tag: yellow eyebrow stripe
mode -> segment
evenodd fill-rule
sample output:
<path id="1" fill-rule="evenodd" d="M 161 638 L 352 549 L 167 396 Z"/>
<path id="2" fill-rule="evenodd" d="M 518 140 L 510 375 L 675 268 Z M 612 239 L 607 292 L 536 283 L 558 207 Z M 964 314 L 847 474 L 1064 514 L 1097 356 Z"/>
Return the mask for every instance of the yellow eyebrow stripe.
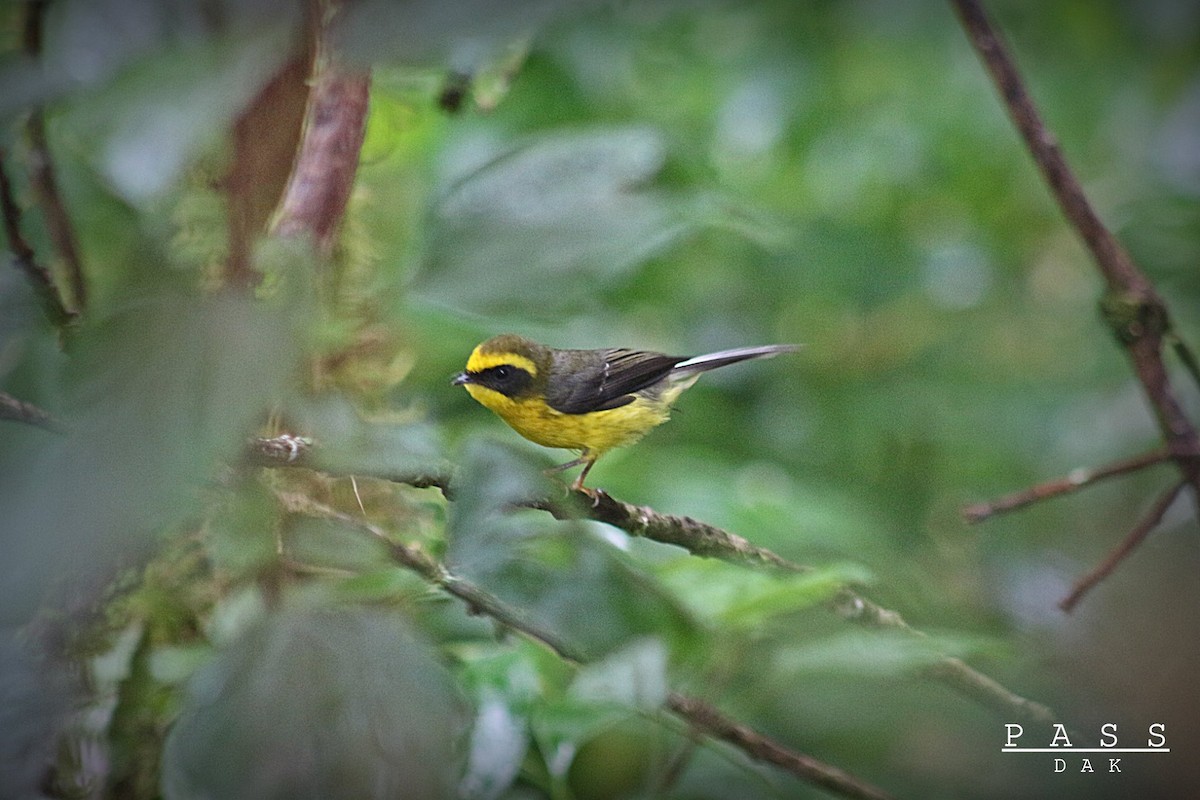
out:
<path id="1" fill-rule="evenodd" d="M 467 363 L 466 368 L 468 372 L 480 372 L 486 369 L 507 364 L 523 369 L 535 378 L 539 371 L 531 359 L 517 354 L 500 352 L 499 353 L 481 352 L 477 347 L 472 353 Z"/>

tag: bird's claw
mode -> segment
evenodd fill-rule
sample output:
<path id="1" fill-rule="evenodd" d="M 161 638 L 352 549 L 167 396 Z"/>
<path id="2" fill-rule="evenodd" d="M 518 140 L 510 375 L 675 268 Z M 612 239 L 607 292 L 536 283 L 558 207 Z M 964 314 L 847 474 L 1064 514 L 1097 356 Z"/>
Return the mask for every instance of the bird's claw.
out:
<path id="1" fill-rule="evenodd" d="M 586 496 L 589 500 L 593 509 L 598 508 L 603 501 L 609 497 L 604 490 L 581 486 L 577 487 L 572 487 L 575 491 Z"/>

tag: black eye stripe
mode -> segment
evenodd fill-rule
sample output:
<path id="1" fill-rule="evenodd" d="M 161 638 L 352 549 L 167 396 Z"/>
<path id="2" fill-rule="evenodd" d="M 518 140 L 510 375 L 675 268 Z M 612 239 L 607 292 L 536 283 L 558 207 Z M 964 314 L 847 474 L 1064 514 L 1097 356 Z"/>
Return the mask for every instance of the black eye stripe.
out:
<path id="1" fill-rule="evenodd" d="M 518 374 L 530 375 L 526 371 L 512 365 L 504 364 L 485 369 L 480 371 L 475 374 L 481 377 L 493 377 L 501 380 L 514 377 Z"/>
<path id="2" fill-rule="evenodd" d="M 503 364 L 470 373 L 475 383 L 490 388 L 507 396 L 514 397 L 528 388 L 533 383 L 533 376 L 523 368 L 508 364 Z"/>

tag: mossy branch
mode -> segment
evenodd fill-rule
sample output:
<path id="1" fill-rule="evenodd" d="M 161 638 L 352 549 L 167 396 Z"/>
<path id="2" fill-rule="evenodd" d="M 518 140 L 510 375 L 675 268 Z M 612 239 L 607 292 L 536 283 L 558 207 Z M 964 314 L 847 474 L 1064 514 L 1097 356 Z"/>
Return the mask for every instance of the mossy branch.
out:
<path id="1" fill-rule="evenodd" d="M 744 565 L 800 573 L 812 571 L 812 567 L 794 562 L 766 548 L 759 547 L 736 534 L 693 518 L 662 514 L 648 507 L 625 503 L 602 492 L 591 493 L 565 490 L 563 496 L 531 499 L 523 506 L 546 511 L 559 519 L 588 519 L 612 525 L 629 534 L 680 547 L 692 554 Z M 926 671 L 929 677 L 961 692 L 1008 719 L 1041 723 L 1059 721 L 1048 707 L 1018 695 L 956 657 L 942 656 Z M 925 639 L 925 633 L 911 627 L 898 612 L 878 605 L 847 585 L 839 589 L 828 605 L 833 612 L 847 621 L 873 628 L 892 629 Z M 322 468 L 313 456 L 314 443 L 305 437 L 285 436 L 252 439 L 244 457 L 252 466 Z M 374 474 L 369 476 L 419 488 L 437 488 L 449 501 L 455 498 L 454 477 L 449 470 L 402 474 Z"/>
<path id="2" fill-rule="evenodd" d="M 301 494 L 279 495 L 288 511 L 333 520 L 362 531 L 384 544 L 393 561 L 467 604 L 472 613 L 485 615 L 507 628 L 543 645 L 564 661 L 574 664 L 586 664 L 586 657 L 556 633 L 534 623 L 518 610 L 470 581 L 456 575 L 444 564 L 418 549 L 399 542 L 378 526 L 315 502 Z M 745 724 L 728 717 L 705 700 L 671 691 L 663 707 L 696 731 L 734 746 L 754 760 L 774 765 L 803 780 L 845 797 L 867 800 L 887 800 L 891 795 L 845 771 L 785 745 Z"/>

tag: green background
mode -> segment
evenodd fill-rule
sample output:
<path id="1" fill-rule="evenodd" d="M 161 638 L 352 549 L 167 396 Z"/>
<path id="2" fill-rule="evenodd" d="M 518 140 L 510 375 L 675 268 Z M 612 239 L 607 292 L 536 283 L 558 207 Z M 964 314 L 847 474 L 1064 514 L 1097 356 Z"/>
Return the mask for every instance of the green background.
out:
<path id="1" fill-rule="evenodd" d="M 461 785 L 470 797 L 820 797 L 819 791 L 716 745 L 688 746 L 686 732 L 653 710 L 665 682 L 705 696 L 732 717 L 905 797 L 1189 796 L 1199 785 L 1196 498 L 1182 495 L 1147 542 L 1068 616 L 1056 604 L 1128 531 L 1174 475 L 1163 465 L 972 527 L 960 515 L 969 503 L 1157 447 L 1157 428 L 1125 358 L 1098 315 L 1101 279 L 1055 206 L 947 3 L 358 3 L 336 28 L 345 55 L 373 69 L 369 123 L 354 194 L 332 266 L 273 242 L 258 252 L 267 279 L 255 300 L 212 290 L 225 245 L 219 184 L 229 124 L 279 62 L 300 14 L 282 4 L 51 3 L 40 67 L 17 53 L 17 7 L 6 7 L 2 102 L 7 169 L 28 206 L 20 123 L 30 103 L 47 103 L 50 140 L 93 290 L 91 309 L 64 354 L 14 269 L 0 274 L 0 386 L 67 421 L 66 437 L 5 423 L 0 429 L 4 623 L 16 643 L 45 628 L 67 630 L 65 651 L 90 663 L 88 707 L 109 707 L 100 732 L 72 728 L 74 740 L 99 739 L 111 768 L 62 774 L 104 774 L 130 795 L 360 796 L 404 774 L 408 792 L 438 797 Z M 993 9 L 1045 118 L 1100 214 L 1165 296 L 1184 341 L 1200 335 L 1200 11 L 1166 0 L 1156 3 L 996 2 Z M 476 342 L 509 330 L 561 347 L 625 346 L 688 354 L 752 344 L 803 342 L 800 353 L 711 373 L 680 400 L 673 421 L 633 448 L 605 456 L 588 479 L 620 499 L 717 524 L 818 571 L 815 581 L 788 581 L 706 562 L 593 525 L 497 509 L 534 488 L 550 458 L 448 384 Z M 1080 775 L 1077 756 L 1056 776 L 1051 756 L 1000 754 L 1007 718 L 917 673 L 946 651 L 1056 711 L 1078 746 L 1097 746 L 1102 723 L 1116 723 L 1121 746 L 1145 746 L 1149 724 L 1164 723 L 1171 754 L 1126 755 L 1120 775 Z M 280 511 L 279 491 L 366 515 L 607 661 L 577 672 L 430 590 L 346 526 Z M 466 487 L 458 501 L 369 479 L 350 482 L 282 472 L 229 478 L 224 465 L 268 410 L 317 443 L 339 475 L 460 467 Z M 55 717 L 56 679 L 7 643 L 0 680 L 14 697 L 5 759 Z M 928 644 L 848 625 L 818 605 L 840 578 L 933 636 Z M 436 105 L 448 70 L 475 70 L 474 94 L 456 115 Z M 30 211 L 24 233 L 47 262 L 52 249 L 43 222 Z M 310 778 L 300 788 L 262 773 L 272 757 Z M 371 737 L 408 742 L 398 762 L 371 757 Z M 1198 386 L 1176 369 L 1176 387 L 1196 419 Z M 329 756 L 308 760 L 286 742 L 308 736 Z M 1027 723 L 1022 745 L 1048 746 L 1054 731 Z M 312 569 L 280 569 L 275 545 L 286 539 L 289 558 Z"/>

